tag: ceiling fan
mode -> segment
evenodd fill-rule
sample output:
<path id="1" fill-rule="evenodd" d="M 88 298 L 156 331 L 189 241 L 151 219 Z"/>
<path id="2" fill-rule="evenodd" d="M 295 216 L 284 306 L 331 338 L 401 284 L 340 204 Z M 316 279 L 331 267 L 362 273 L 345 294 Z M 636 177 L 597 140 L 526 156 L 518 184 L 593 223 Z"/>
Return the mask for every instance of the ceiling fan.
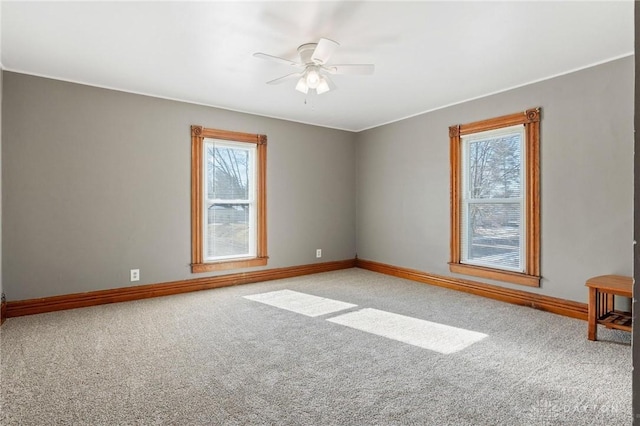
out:
<path id="1" fill-rule="evenodd" d="M 267 84 L 277 84 L 296 79 L 298 80 L 296 87 L 298 91 L 307 94 L 310 89 L 315 90 L 317 94 L 322 94 L 336 87 L 330 79 L 329 74 L 335 75 L 339 74 L 358 75 L 362 75 L 373 74 L 375 67 L 373 64 L 353 64 L 327 65 L 327 62 L 340 44 L 330 39 L 322 38 L 316 43 L 309 43 L 299 46 L 297 50 L 300 57 L 300 62 L 291 61 L 287 59 L 258 52 L 253 54 L 254 57 L 283 63 L 300 69 L 301 71 L 293 73 L 267 82 Z"/>

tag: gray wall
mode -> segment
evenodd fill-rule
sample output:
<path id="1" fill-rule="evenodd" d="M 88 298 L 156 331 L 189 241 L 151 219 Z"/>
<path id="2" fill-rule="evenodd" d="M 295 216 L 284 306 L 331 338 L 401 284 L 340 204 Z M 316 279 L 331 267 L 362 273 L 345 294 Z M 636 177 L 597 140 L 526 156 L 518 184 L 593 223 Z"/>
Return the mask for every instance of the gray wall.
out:
<path id="1" fill-rule="evenodd" d="M 0 296 L 4 294 L 3 286 L 2 271 L 2 208 L 2 184 L 1 186 L 2 179 L 0 178 Z M 2 172 L 1 170 L 2 166 L 2 103 L 2 81 L 3 67 L 1 62 L 0 64 L 0 176 L 1 178 Z M 2 2 L 0 2 L 0 22 L 1 20 Z M 0 48 L 2 44 L 1 39 L 1 30 L 0 33 Z M 0 61 L 2 56 L 0 51 Z"/>
<path id="2" fill-rule="evenodd" d="M 2 213 L 2 184 L 1 186 L 2 179 L 0 178 L 0 295 L 4 294 L 3 286 L 2 271 Z M 2 69 L 2 65 L 0 63 L 0 176 L 2 175 L 2 117 L 2 89 L 3 81 L 2 77 L 3 73 Z"/>
<path id="3" fill-rule="evenodd" d="M 449 248 L 449 126 L 522 111 L 531 107 L 542 106 L 541 139 L 541 265 L 543 278 L 540 289 L 487 281 L 492 284 L 583 302 L 588 301 L 584 282 L 590 275 L 613 274 L 632 275 L 633 115 L 634 58 L 628 57 L 622 59 L 481 99 L 465 103 L 359 133 L 356 140 L 357 178 L 357 253 L 359 258 L 445 275 L 455 275 L 448 272 Z"/>
<path id="4" fill-rule="evenodd" d="M 3 263 L 4 287 L 9 301 L 201 277 L 216 274 L 190 274 L 190 124 L 228 130 L 266 134 L 268 138 L 267 166 L 268 248 L 270 259 L 267 268 L 273 268 L 355 258 L 355 209 L 354 134 L 350 133 L 200 106 L 84 86 L 4 71 L 4 125 L 2 129 Z M 141 282 L 129 283 L 130 268 L 141 268 Z M 315 259 L 315 248 L 323 248 L 323 259 Z"/>
<path id="5" fill-rule="evenodd" d="M 4 125 L 2 129 L 3 283 L 9 301 L 128 286 L 129 268 L 141 268 L 141 285 L 210 275 L 190 274 L 189 179 L 189 124 L 268 134 L 268 188 L 269 268 L 315 263 L 315 248 L 323 248 L 323 261 L 349 259 L 356 253 L 362 258 L 449 276 L 449 175 L 448 126 L 542 106 L 542 287 L 538 289 L 496 282 L 491 283 L 586 303 L 585 280 L 590 276 L 609 273 L 631 274 L 633 167 L 633 58 L 625 58 L 585 70 L 433 112 L 356 134 L 18 74 L 4 71 Z"/>

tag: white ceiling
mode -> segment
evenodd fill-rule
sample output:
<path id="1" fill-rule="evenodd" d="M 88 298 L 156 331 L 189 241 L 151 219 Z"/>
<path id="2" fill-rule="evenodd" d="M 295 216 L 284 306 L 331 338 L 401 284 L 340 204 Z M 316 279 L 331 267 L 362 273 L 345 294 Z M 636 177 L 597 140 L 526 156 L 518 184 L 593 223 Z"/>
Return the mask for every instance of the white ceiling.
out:
<path id="1" fill-rule="evenodd" d="M 3 0 L 1 6 L 1 59 L 3 67 L 8 70 L 224 108 L 334 128 L 359 131 L 446 106 L 633 54 L 634 43 L 633 1 L 571 2 L 266 2 L 16 2 Z M 339 89 L 322 95 L 305 95 L 294 90 L 295 80 L 281 85 L 265 85 L 266 81 L 294 72 L 289 66 L 252 57 L 255 51 L 298 60 L 296 49 L 301 44 L 317 41 L 321 37 L 333 39 L 342 44 L 329 63 L 375 63 L 376 70 L 373 76 L 332 76 Z"/>

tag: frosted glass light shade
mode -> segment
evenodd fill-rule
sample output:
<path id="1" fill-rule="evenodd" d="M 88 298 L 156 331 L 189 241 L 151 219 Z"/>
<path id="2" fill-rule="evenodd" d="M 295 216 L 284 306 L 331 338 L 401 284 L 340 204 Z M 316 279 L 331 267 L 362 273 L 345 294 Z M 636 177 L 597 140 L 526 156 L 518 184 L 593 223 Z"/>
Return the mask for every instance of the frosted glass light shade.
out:
<path id="1" fill-rule="evenodd" d="M 303 93 L 306 94 L 308 93 L 309 87 L 307 84 L 305 77 L 301 77 L 298 81 L 298 82 L 295 89 L 298 91 Z"/>
<path id="2" fill-rule="evenodd" d="M 310 69 L 307 73 L 306 79 L 306 83 L 308 87 L 312 89 L 316 89 L 318 86 L 320 82 L 320 78 L 321 78 L 318 72 L 314 69 Z"/>
<path id="3" fill-rule="evenodd" d="M 318 95 L 329 91 L 330 89 L 329 85 L 325 77 L 320 77 L 320 80 L 318 85 L 316 89 Z"/>

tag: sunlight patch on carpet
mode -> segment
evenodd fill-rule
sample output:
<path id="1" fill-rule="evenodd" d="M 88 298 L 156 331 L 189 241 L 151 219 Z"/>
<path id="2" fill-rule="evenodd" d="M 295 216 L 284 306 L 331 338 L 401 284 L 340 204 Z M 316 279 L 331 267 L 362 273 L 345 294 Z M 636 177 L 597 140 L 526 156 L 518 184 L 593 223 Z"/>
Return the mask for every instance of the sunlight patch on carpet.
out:
<path id="1" fill-rule="evenodd" d="M 486 334 L 423 320 L 370 308 L 366 308 L 358 311 L 340 315 L 326 320 L 331 322 L 391 339 L 438 352 L 444 354 L 450 354 L 461 350 L 485 338 Z"/>
<path id="2" fill-rule="evenodd" d="M 271 292 L 257 294 L 242 297 L 247 299 L 308 316 L 315 317 L 336 312 L 358 306 L 353 304 L 321 297 L 310 295 L 289 290 L 280 290 Z"/>

